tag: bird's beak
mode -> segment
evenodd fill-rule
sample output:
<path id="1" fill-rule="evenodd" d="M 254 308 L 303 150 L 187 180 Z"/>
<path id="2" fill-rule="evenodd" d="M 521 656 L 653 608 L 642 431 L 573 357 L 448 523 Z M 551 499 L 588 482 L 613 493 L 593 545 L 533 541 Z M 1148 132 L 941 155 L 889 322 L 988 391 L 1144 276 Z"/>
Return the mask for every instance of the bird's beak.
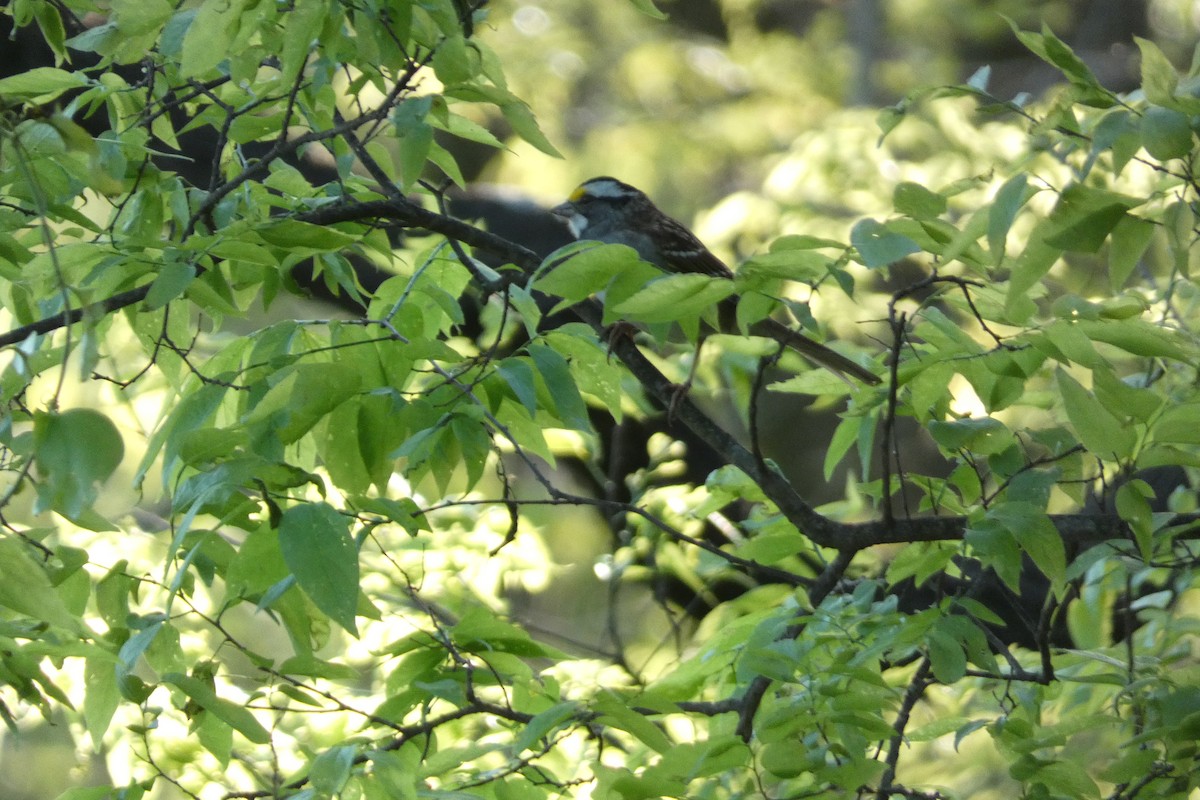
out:
<path id="1" fill-rule="evenodd" d="M 583 233 L 587 226 L 587 219 L 581 215 L 575 205 L 572 202 L 568 201 L 551 208 L 550 213 L 562 219 L 568 226 L 571 232 L 577 239 L 582 237 Z"/>

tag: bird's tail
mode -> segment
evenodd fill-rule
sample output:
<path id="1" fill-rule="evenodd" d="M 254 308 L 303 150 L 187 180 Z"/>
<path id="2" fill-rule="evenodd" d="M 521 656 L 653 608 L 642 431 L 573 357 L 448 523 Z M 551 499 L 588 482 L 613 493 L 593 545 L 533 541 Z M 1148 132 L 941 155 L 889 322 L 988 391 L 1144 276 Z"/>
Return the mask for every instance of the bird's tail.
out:
<path id="1" fill-rule="evenodd" d="M 807 337 L 774 320 L 765 319 L 751 327 L 751 333 L 769 337 L 789 347 L 816 364 L 839 374 L 850 376 L 869 385 L 877 385 L 882 382 L 879 377 L 862 366 L 830 348 Z"/>
<path id="2" fill-rule="evenodd" d="M 777 321 L 768 318 L 760 321 L 751 326 L 749 332 L 753 335 L 770 338 L 796 351 L 817 365 L 827 369 L 842 377 L 849 376 L 869 385 L 878 385 L 882 380 L 876 375 L 848 358 Z M 720 326 L 725 333 L 738 333 L 738 327 L 736 321 L 736 304 L 722 303 L 719 310 Z"/>

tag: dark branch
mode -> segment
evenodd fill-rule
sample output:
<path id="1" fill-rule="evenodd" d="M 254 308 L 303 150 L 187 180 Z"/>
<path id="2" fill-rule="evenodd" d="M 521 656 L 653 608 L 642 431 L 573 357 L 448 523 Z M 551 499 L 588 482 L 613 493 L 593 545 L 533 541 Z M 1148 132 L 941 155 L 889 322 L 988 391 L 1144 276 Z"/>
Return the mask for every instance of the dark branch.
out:
<path id="1" fill-rule="evenodd" d="M 676 385 L 663 375 L 632 341 L 618 337 L 611 348 L 650 395 L 665 404 L 675 403 L 675 417 L 725 458 L 755 481 L 791 523 L 816 544 L 850 554 L 876 545 L 961 540 L 969 526 L 966 517 L 926 517 L 870 521 L 862 523 L 840 523 L 822 515 L 798 493 L 788 478 L 772 465 L 763 463 L 729 432 L 720 427 L 687 398 L 678 399 Z M 456 218 L 428 210 L 400 195 L 385 199 L 334 204 L 294 215 L 295 219 L 318 225 L 388 219 L 407 227 L 426 230 L 491 253 L 520 268 L 504 279 L 511 281 L 523 279 L 536 270 L 542 261 L 533 251 Z M 146 284 L 84 307 L 68 310 L 0 335 L 0 347 L 16 345 L 32 335 L 48 333 L 89 317 L 98 317 L 144 301 L 150 286 Z M 1112 539 L 1129 539 L 1128 526 L 1116 515 L 1070 514 L 1049 516 L 1068 546 L 1082 546 Z M 601 305 L 593 300 L 576 305 L 576 314 L 599 332 L 603 330 Z M 1200 524 L 1200 514 L 1181 514 L 1168 523 L 1175 526 Z"/>

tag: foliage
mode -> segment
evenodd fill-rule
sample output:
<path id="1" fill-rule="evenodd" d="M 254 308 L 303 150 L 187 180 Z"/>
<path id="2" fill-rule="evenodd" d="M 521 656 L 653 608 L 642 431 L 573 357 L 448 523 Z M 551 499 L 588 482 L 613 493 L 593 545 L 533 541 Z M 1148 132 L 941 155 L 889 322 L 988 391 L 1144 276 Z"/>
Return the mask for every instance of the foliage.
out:
<path id="1" fill-rule="evenodd" d="M 478 121 L 498 114 L 533 149 L 556 154 L 480 31 L 484 5 L 446 0 L 113 2 L 109 18 L 84 30 L 74 17 L 90 4 L 26 1 L 7 7 L 19 27 L 36 25 L 61 61 L 0 80 L 0 285 L 5 486 L 0 554 L 0 714 L 14 730 L 34 714 L 66 713 L 80 742 L 107 750 L 116 785 L 69 790 L 71 800 L 169 795 L 252 798 L 897 796 L 1186 797 L 1198 787 L 1194 497 L 1153 490 L 1149 468 L 1198 467 L 1194 256 L 1197 69 L 1181 78 L 1154 44 L 1142 41 L 1142 91 L 1117 96 L 1052 32 L 1016 31 L 1024 45 L 1063 74 L 1064 88 L 1039 103 L 990 95 L 986 70 L 961 87 L 919 92 L 880 114 L 882 159 L 913 166 L 895 181 L 891 204 L 843 231 L 801 228 L 803 169 L 820 169 L 817 139 L 799 140 L 763 189 L 780 234 L 737 272 L 740 323 L 789 308 L 816 334 L 826 299 L 840 294 L 875 310 L 874 343 L 843 344 L 887 379 L 881 388 L 849 386 L 787 358 L 734 336 L 706 344 L 693 396 L 677 393 L 696 353 L 670 329 L 694 333 L 728 284 L 696 276 L 660 276 L 621 247 L 576 243 L 544 257 L 447 214 L 446 187 L 464 183 L 449 142 L 506 145 Z M 764 455 L 765 402 L 798 394 L 841 409 L 824 466 L 861 471 L 840 504 L 818 510 L 794 478 Z M 572 586 L 570 600 L 608 615 L 603 636 L 550 637 L 517 608 L 552 579 L 551 532 L 608 527 L 618 544 L 595 564 L 605 583 Z M 691 456 L 665 435 L 650 438 L 645 468 L 615 475 L 604 470 L 615 426 L 651 422 L 664 409 L 720 462 L 700 483 L 679 477 Z M 315 285 L 365 306 L 359 318 L 262 320 L 261 312 Z M 692 628 L 669 606 L 647 623 L 644 586 L 668 575 L 713 609 Z M 927 469 L 902 451 L 899 426 L 908 422 L 942 457 Z M 724 385 L 739 416 L 709 413 L 699 397 Z M 662 341 L 607 335 L 617 317 L 641 322 Z M 881 181 L 865 155 L 841 180 Z M 220 156 L 213 164 L 187 164 L 201 138 Z M 364 264 L 389 273 L 378 287 L 363 285 Z"/>

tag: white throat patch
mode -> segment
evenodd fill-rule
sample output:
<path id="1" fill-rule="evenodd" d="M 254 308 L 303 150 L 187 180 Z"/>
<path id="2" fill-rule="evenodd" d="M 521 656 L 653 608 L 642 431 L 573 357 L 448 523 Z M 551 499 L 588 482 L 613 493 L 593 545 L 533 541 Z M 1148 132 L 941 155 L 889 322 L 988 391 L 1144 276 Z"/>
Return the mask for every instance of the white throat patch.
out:
<path id="1" fill-rule="evenodd" d="M 583 238 L 583 233 L 586 229 L 588 225 L 588 219 L 579 213 L 573 213 L 565 219 L 573 235 L 578 239 Z"/>

